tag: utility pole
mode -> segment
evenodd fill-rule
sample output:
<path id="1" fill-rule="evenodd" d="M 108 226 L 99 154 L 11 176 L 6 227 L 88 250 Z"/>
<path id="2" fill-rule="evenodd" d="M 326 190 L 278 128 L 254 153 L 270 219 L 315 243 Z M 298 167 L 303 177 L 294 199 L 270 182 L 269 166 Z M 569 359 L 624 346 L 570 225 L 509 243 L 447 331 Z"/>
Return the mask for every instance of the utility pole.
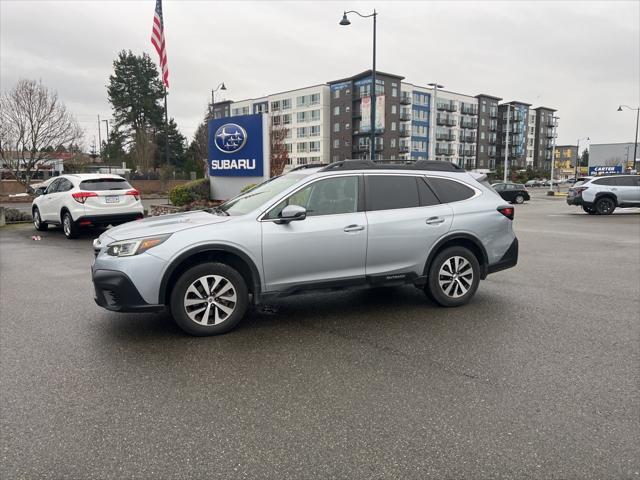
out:
<path id="1" fill-rule="evenodd" d="M 98 140 L 99 142 L 98 151 L 101 157 L 102 148 L 101 133 L 101 125 L 100 116 L 98 113 L 97 117 L 98 121 Z"/>
<path id="2" fill-rule="evenodd" d="M 555 131 L 553 132 L 552 143 L 551 164 L 550 187 L 550 191 L 553 192 L 554 169 L 555 159 L 555 155 L 556 137 L 557 133 Z M 552 123 L 554 125 L 550 128 L 555 129 L 555 125 L 558 119 L 556 116 L 552 116 Z"/>
<path id="3" fill-rule="evenodd" d="M 429 140 L 430 142 L 430 151 L 429 160 L 435 160 L 436 133 L 437 113 L 437 92 L 439 88 L 441 89 L 445 87 L 436 82 L 428 83 L 428 86 L 431 86 L 434 90 L 433 100 L 431 105 L 430 116 L 431 117 L 430 122 L 431 135 Z"/>

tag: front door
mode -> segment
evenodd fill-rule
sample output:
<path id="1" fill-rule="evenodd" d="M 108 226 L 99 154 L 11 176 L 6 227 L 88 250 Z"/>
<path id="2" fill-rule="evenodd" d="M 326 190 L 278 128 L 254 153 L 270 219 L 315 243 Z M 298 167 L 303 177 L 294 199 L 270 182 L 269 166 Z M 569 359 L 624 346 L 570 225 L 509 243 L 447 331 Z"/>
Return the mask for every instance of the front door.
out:
<path id="1" fill-rule="evenodd" d="M 56 211 L 57 201 L 60 194 L 58 193 L 58 188 L 63 179 L 59 178 L 49 184 L 45 193 L 39 203 L 39 208 L 42 221 L 60 222 L 60 218 Z"/>
<path id="2" fill-rule="evenodd" d="M 334 177 L 320 179 L 302 188 L 271 209 L 261 220 L 262 232 L 264 278 L 267 292 L 364 282 L 367 235 L 367 225 L 362 203 L 362 175 L 341 175 Z M 307 210 L 307 218 L 284 224 L 275 223 L 280 213 L 286 205 L 299 205 Z"/>

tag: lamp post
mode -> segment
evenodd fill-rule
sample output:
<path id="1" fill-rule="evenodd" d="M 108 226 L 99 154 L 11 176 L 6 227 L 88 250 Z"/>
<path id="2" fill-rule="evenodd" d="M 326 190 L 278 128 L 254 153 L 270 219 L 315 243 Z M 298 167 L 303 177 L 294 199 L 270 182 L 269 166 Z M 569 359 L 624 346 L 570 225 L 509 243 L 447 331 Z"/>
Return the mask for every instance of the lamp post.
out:
<path id="1" fill-rule="evenodd" d="M 437 102 L 437 93 L 438 89 L 442 89 L 446 87 L 437 83 L 432 82 L 427 85 L 430 86 L 434 89 L 434 93 L 433 100 L 431 107 L 431 139 L 429 160 L 435 159 L 435 148 L 436 134 L 435 136 L 436 128 Z"/>
<path id="2" fill-rule="evenodd" d="M 221 82 L 216 88 L 211 90 L 211 119 L 215 118 L 214 110 L 215 100 L 215 93 L 219 90 L 223 90 L 223 91 L 227 90 L 226 86 L 225 86 L 224 82 Z"/>
<path id="3" fill-rule="evenodd" d="M 577 146 L 576 157 L 574 174 L 574 178 L 577 182 L 578 174 L 578 164 L 580 160 L 579 143 L 583 140 L 590 140 L 590 138 L 588 137 L 578 138 L 576 148 Z"/>
<path id="4" fill-rule="evenodd" d="M 640 118 L 640 107 L 636 108 L 633 108 L 626 105 L 620 105 L 617 111 L 621 112 L 623 109 L 623 107 L 630 110 L 634 110 L 637 112 L 636 119 L 636 128 L 635 135 L 634 152 L 633 161 L 635 170 L 638 171 L 638 160 L 637 156 L 638 136 L 638 126 Z"/>
<path id="5" fill-rule="evenodd" d="M 555 157 L 556 139 L 557 133 L 553 131 L 553 137 L 551 155 L 551 163 L 550 186 L 550 192 L 553 192 L 554 171 Z M 556 116 L 552 116 L 553 124 L 554 126 L 551 128 L 555 128 L 556 122 L 560 118 Z"/>
<path id="6" fill-rule="evenodd" d="M 373 18 L 373 58 L 372 79 L 371 102 L 371 118 L 370 159 L 375 162 L 375 145 L 376 123 L 376 27 L 377 13 L 374 8 L 373 14 L 363 15 L 356 11 L 344 11 L 342 19 L 338 24 L 342 26 L 347 26 L 351 24 L 346 14 L 354 13 L 363 18 Z"/>
<path id="7" fill-rule="evenodd" d="M 506 128 L 505 143 L 504 166 L 504 171 L 503 180 L 506 184 L 508 177 L 508 158 L 510 126 L 510 122 L 511 104 L 507 104 L 507 119 Z"/>

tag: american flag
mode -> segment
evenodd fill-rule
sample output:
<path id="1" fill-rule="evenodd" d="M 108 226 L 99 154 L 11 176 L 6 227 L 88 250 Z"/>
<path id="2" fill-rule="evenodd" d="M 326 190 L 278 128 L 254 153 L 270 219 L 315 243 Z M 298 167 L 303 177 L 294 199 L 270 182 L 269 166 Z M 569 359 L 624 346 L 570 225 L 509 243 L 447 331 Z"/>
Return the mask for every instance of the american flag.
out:
<path id="1" fill-rule="evenodd" d="M 152 33 L 151 38 L 151 42 L 155 48 L 159 56 L 162 73 L 162 78 L 164 86 L 168 89 L 169 85 L 168 78 L 169 74 L 165 43 L 162 7 L 162 0 L 156 0 L 156 4 L 154 16 Z"/>

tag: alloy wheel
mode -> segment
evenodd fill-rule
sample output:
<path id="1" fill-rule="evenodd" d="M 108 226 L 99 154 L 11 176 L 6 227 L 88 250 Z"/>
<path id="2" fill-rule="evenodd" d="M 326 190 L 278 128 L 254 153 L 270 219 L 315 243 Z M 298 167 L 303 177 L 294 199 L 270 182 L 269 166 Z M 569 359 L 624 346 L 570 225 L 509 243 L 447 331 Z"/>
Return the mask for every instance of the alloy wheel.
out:
<path id="1" fill-rule="evenodd" d="M 34 225 L 36 229 L 39 229 L 40 227 L 41 222 L 39 213 L 38 209 L 34 209 L 33 215 L 33 219 Z"/>
<path id="2" fill-rule="evenodd" d="M 70 236 L 71 234 L 71 221 L 69 215 L 65 215 L 63 219 L 63 230 L 66 236 Z"/>
<path id="3" fill-rule="evenodd" d="M 192 283 L 187 289 L 184 298 L 184 308 L 189 318 L 194 322 L 200 325 L 217 325 L 228 319 L 234 311 L 237 303 L 237 296 L 236 289 L 232 282 L 223 276 L 217 275 L 207 275 L 199 278 Z"/>
<path id="4" fill-rule="evenodd" d="M 612 213 L 615 208 L 615 204 L 614 203 L 611 199 L 607 198 L 603 198 L 598 201 L 598 202 L 596 206 L 596 209 L 598 213 L 605 215 Z"/>
<path id="5" fill-rule="evenodd" d="M 469 290 L 473 283 L 473 269 L 471 263 L 463 257 L 459 256 L 453 256 L 444 261 L 439 271 L 438 280 L 442 292 L 449 297 L 457 299 L 465 295 Z"/>

